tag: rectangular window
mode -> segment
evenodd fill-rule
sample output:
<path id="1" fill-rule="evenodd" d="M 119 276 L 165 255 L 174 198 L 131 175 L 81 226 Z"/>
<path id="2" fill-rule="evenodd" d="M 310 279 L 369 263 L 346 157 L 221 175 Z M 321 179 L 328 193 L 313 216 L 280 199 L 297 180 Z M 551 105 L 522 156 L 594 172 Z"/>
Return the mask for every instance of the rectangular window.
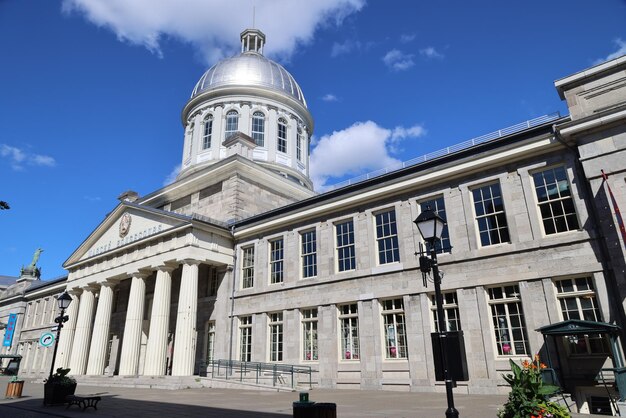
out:
<path id="1" fill-rule="evenodd" d="M 209 149 L 211 146 L 212 131 L 213 125 L 213 118 L 210 114 L 204 121 L 203 143 L 203 149 Z"/>
<path id="2" fill-rule="evenodd" d="M 251 361 L 252 335 L 252 316 L 244 316 L 239 318 L 240 347 L 240 361 L 249 362 Z"/>
<path id="3" fill-rule="evenodd" d="M 342 360 L 360 360 L 359 333 L 358 310 L 358 305 L 355 303 L 353 304 L 342 305 L 338 307 L 339 311 L 340 330 L 341 350 L 340 356 Z"/>
<path id="4" fill-rule="evenodd" d="M 489 289 L 489 302 L 491 309 L 493 325 L 498 355 L 529 355 L 528 339 L 518 285 L 509 286 L 497 287 Z"/>
<path id="5" fill-rule="evenodd" d="M 261 147 L 264 147 L 264 127 L 265 117 L 262 112 L 254 112 L 252 120 L 252 127 L 251 131 L 252 137 L 256 144 Z"/>
<path id="6" fill-rule="evenodd" d="M 277 146 L 277 150 L 280 152 L 287 153 L 287 123 L 283 119 L 279 119 L 277 129 L 278 127 Z"/>
<path id="7" fill-rule="evenodd" d="M 442 294 L 443 300 L 444 322 L 445 320 L 446 327 L 445 331 L 457 331 L 461 330 L 459 312 L 456 292 L 450 292 Z M 435 332 L 439 332 L 438 315 L 436 305 L 435 295 L 431 295 L 431 311 L 433 312 L 434 326 Z"/>
<path id="8" fill-rule="evenodd" d="M 317 276 L 317 257 L 316 234 L 316 230 L 313 230 L 301 233 L 301 253 L 302 275 L 303 278 L 308 278 Z"/>
<path id="9" fill-rule="evenodd" d="M 395 210 L 392 209 L 375 215 L 376 227 L 376 234 L 378 250 L 378 260 L 380 265 L 400 261 L 399 253 L 396 221 Z"/>
<path id="10" fill-rule="evenodd" d="M 238 128 L 238 118 L 239 116 L 237 112 L 231 109 L 226 115 L 224 139 L 228 139 L 237 132 Z"/>
<path id="11" fill-rule="evenodd" d="M 443 196 L 429 200 L 420 203 L 420 211 L 423 212 L 429 208 L 446 221 L 447 219 Z M 437 253 L 451 252 L 451 247 L 450 242 L 448 226 L 446 222 L 440 240 L 435 243 L 435 249 Z M 426 242 L 426 249 L 430 254 L 431 248 L 430 243 Z"/>
<path id="12" fill-rule="evenodd" d="M 209 364 L 214 358 L 215 333 L 215 321 L 211 321 L 207 323 L 207 331 L 206 338 L 207 336 L 206 349 L 206 363 Z"/>
<path id="13" fill-rule="evenodd" d="M 303 353 L 302 359 L 306 361 L 318 361 L 318 308 L 313 308 L 311 309 L 304 309 L 301 311 L 302 317 Z"/>
<path id="14" fill-rule="evenodd" d="M 302 161 L 302 143 L 301 145 L 302 137 L 302 132 L 300 128 L 299 127 L 297 131 L 296 144 L 296 153 L 297 159 L 298 161 Z"/>
<path id="15" fill-rule="evenodd" d="M 486 246 L 509 242 L 509 235 L 504 206 L 499 183 L 494 183 L 477 188 L 472 190 L 476 219 L 479 231 L 481 245 Z"/>
<path id="16" fill-rule="evenodd" d="M 579 229 L 579 225 L 575 209 L 565 168 L 561 166 L 552 168 L 539 172 L 533 174 L 536 195 L 545 233 L 547 235 Z"/>
<path id="17" fill-rule="evenodd" d="M 204 296 L 209 297 L 213 297 L 217 296 L 217 292 L 219 284 L 217 269 L 215 267 L 206 265 L 201 265 L 199 269 L 199 273 L 200 277 L 204 277 L 206 281 L 206 288 Z"/>
<path id="18" fill-rule="evenodd" d="M 355 248 L 354 225 L 352 220 L 344 222 L 335 225 L 336 230 L 337 266 L 339 272 L 353 270 L 356 268 L 355 255 Z"/>
<path id="19" fill-rule="evenodd" d="M 249 288 L 253 287 L 254 283 L 254 246 L 251 246 L 242 248 L 242 288 Z"/>
<path id="20" fill-rule="evenodd" d="M 281 362 L 283 359 L 283 316 L 282 312 L 280 313 L 270 313 L 269 316 L 270 345 L 270 362 Z"/>
<path id="21" fill-rule="evenodd" d="M 284 250 L 284 243 L 282 238 L 270 241 L 270 284 L 283 283 L 283 272 Z"/>
<path id="22" fill-rule="evenodd" d="M 406 334 L 404 310 L 402 298 L 382 301 L 382 312 L 384 328 L 385 346 L 386 346 L 385 355 L 387 359 L 407 358 L 407 349 Z"/>
<path id="23" fill-rule="evenodd" d="M 557 299 L 561 308 L 561 312 L 563 320 L 568 320 L 572 319 L 599 322 L 603 320 L 597 303 L 595 291 L 592 280 L 589 276 L 580 278 L 559 280 L 555 282 L 557 293 Z M 579 335 L 564 337 L 564 342 L 570 354 L 577 354 L 581 355 L 590 354 L 601 354 L 610 353 L 606 338 L 599 334 L 581 334 Z"/>

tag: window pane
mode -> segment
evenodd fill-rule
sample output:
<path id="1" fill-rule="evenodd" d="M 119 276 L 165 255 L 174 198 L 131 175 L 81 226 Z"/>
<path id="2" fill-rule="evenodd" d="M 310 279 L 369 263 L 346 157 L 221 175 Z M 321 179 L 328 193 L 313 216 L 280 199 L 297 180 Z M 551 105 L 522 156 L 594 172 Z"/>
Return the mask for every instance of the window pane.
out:
<path id="1" fill-rule="evenodd" d="M 570 187 L 565 168 L 561 166 L 552 168 L 533 174 L 533 179 L 540 213 L 543 221 L 544 229 L 544 233 L 547 235 L 578 229 L 579 226 L 575 211 L 575 206 L 572 199 Z"/>

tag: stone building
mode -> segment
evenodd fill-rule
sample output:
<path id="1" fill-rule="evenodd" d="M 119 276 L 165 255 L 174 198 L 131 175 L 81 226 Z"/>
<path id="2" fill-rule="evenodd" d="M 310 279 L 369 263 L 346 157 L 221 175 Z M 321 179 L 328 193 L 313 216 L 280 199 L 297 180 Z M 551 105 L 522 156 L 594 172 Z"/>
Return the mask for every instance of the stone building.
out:
<path id="1" fill-rule="evenodd" d="M 0 349 L 0 355 L 16 355 L 21 356 L 19 371 L 20 377 L 43 377 L 48 376 L 51 364 L 53 346 L 43 346 L 38 343 L 43 333 L 50 333 L 55 324 L 54 320 L 59 314 L 56 297 L 65 290 L 67 276 L 44 281 L 40 279 L 38 270 L 30 270 L 22 268 L 21 276 L 17 277 L 4 276 L 6 285 L 0 291 L 0 323 L 5 330 L 3 334 L 3 343 Z M 8 367 L 9 359 L 2 359 L 0 367 Z M 7 327 L 13 320 L 12 333 L 8 335 Z"/>
<path id="2" fill-rule="evenodd" d="M 582 411 L 594 400 L 607 397 L 593 378 L 603 366 L 612 367 L 608 336 L 592 333 L 557 340 L 554 348 L 547 347 L 538 328 L 575 318 L 624 326 L 625 247 L 606 188 L 610 185 L 617 204 L 626 209 L 626 56 L 607 62 L 554 82 L 570 110 L 569 116 L 548 115 L 415 160 L 401 169 L 315 195 L 307 172 L 313 121 L 298 83 L 283 67 L 261 55 L 266 37 L 258 30 L 246 30 L 241 34 L 242 54 L 217 63 L 200 78 L 182 114 L 185 129 L 181 172 L 175 182 L 143 197 L 131 191 L 120 195 L 120 203 L 63 264 L 68 271 L 67 288 L 73 298 L 59 348 L 58 365 L 72 368 L 73 375 L 172 376 L 204 375 L 209 361 L 226 360 L 311 365 L 314 383 L 318 387 L 430 391 L 444 390 L 436 380 L 431 335 L 435 330 L 432 282 L 423 282 L 416 255 L 422 242 L 412 221 L 429 205 L 448 221 L 439 258 L 448 330 L 463 330 L 468 379 L 457 382 L 456 392 L 480 393 L 506 392 L 501 374 L 509 369 L 509 359 L 520 360 L 539 352 L 559 358 L 559 372 Z"/>

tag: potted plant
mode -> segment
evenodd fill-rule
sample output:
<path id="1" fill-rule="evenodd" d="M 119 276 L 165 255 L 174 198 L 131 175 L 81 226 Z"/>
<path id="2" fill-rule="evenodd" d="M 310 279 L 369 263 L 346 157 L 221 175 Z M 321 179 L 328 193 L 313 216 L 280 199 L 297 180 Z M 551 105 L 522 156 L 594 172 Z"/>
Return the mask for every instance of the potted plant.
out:
<path id="1" fill-rule="evenodd" d="M 508 399 L 503 408 L 498 411 L 497 418 L 570 418 L 571 415 L 567 409 L 557 403 L 549 401 L 549 397 L 560 389 L 557 386 L 544 384 L 541 374 L 541 370 L 547 367 L 541 362 L 537 353 L 532 361 L 524 360 L 521 367 L 511 360 L 509 360 L 511 367 L 513 373 L 502 376 L 511 387 L 511 391 Z"/>
<path id="2" fill-rule="evenodd" d="M 66 402 L 66 396 L 74 394 L 77 386 L 76 380 L 68 375 L 70 370 L 69 368 L 58 368 L 51 378 L 44 381 L 44 405 L 51 405 L 62 404 Z"/>
<path id="3" fill-rule="evenodd" d="M 24 383 L 24 380 L 20 380 L 18 376 L 14 375 L 8 383 L 5 396 L 8 399 L 20 398 L 22 396 L 22 392 Z"/>

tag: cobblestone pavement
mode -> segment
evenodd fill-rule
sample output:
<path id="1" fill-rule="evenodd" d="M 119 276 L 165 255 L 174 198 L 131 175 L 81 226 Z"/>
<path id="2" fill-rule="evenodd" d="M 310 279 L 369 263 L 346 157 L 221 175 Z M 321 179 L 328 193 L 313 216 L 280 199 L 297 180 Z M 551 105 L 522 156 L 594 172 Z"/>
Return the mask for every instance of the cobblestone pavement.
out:
<path id="1" fill-rule="evenodd" d="M 0 399 L 0 418 L 79 417 L 95 416 L 100 417 L 159 417 L 258 418 L 284 418 L 292 415 L 292 403 L 298 400 L 298 393 L 225 389 L 192 389 L 174 390 L 89 386 L 79 385 L 76 395 L 96 394 L 102 397 L 97 410 L 90 408 L 83 412 L 75 405 L 68 409 L 64 406 L 43 406 L 43 385 L 26 381 L 23 392 L 23 397 L 18 399 Z M 337 403 L 337 417 L 344 418 L 393 418 L 444 417 L 446 406 L 445 393 L 415 393 L 379 391 L 333 390 L 316 390 L 309 391 L 311 401 Z M 506 395 L 465 395 L 457 394 L 454 399 L 461 418 L 474 418 L 495 417 L 497 409 L 506 401 Z M 7 378 L 0 379 L 0 390 L 6 388 Z M 595 417 L 592 415 L 572 415 L 576 417 Z"/>

